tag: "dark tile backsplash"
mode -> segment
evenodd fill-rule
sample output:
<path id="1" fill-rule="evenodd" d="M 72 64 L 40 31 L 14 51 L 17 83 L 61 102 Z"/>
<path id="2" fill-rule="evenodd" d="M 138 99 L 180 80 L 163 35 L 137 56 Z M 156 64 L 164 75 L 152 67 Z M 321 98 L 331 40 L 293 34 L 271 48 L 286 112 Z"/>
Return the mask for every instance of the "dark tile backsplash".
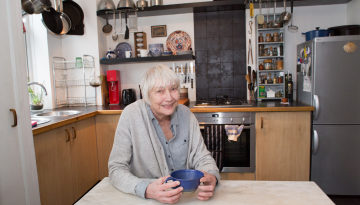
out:
<path id="1" fill-rule="evenodd" d="M 220 11 L 212 12 L 194 13 L 194 22 L 196 58 L 196 66 L 197 100 L 203 100 L 216 97 L 226 95 L 232 98 L 246 98 L 247 93 L 245 76 L 246 74 L 246 53 L 245 10 L 236 10 L 234 11 Z"/>

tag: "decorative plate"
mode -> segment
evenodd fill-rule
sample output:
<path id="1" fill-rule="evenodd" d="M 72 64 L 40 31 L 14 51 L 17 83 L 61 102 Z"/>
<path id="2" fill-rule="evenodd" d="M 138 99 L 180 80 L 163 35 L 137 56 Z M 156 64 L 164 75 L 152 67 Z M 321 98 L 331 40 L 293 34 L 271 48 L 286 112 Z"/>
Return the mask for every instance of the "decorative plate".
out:
<path id="1" fill-rule="evenodd" d="M 128 51 L 132 51 L 131 46 L 129 43 L 125 42 L 120 42 L 122 43 L 119 43 L 116 47 L 114 51 L 117 56 L 117 58 L 125 58 L 125 52 Z"/>
<path id="2" fill-rule="evenodd" d="M 168 37 L 166 43 L 168 50 L 170 50 L 175 54 L 177 54 L 178 51 L 185 51 L 190 50 L 191 46 L 191 39 L 189 35 L 186 32 L 178 30 L 171 33 Z"/>

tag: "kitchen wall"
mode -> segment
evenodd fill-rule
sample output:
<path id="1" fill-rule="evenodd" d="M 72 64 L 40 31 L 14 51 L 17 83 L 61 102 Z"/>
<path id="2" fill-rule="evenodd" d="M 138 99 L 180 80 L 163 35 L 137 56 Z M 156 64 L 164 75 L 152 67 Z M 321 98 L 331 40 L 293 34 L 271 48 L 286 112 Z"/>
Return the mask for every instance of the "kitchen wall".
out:
<path id="1" fill-rule="evenodd" d="M 360 24 L 360 0 L 353 0 L 347 4 L 347 24 Z"/>
<path id="2" fill-rule="evenodd" d="M 45 39 L 47 35 L 47 41 L 43 40 L 44 44 L 48 43 L 48 51 L 45 45 L 42 50 L 37 50 L 34 58 L 43 62 L 36 67 L 41 67 L 41 72 L 37 75 L 41 76 L 46 75 L 51 76 L 52 56 L 63 56 L 71 60 L 78 56 L 85 54 L 89 54 L 95 56 L 95 66 L 98 72 L 103 72 L 107 69 L 119 69 L 121 73 L 122 88 L 136 88 L 140 80 L 143 73 L 149 68 L 158 63 L 148 63 L 126 64 L 107 66 L 99 65 L 99 59 L 103 57 L 109 48 L 114 49 L 117 44 L 120 40 L 113 42 L 110 35 L 104 35 L 101 29 L 105 23 L 105 19 L 96 16 L 97 5 L 100 0 L 93 1 L 79 0 L 75 0 L 82 8 L 84 12 L 85 35 L 81 36 L 66 35 L 64 36 L 55 36 L 46 32 L 43 27 L 43 34 L 38 40 Z M 285 68 L 294 74 L 295 73 L 296 53 L 296 45 L 304 41 L 304 36 L 300 33 L 312 30 L 317 26 L 324 28 L 346 24 L 359 24 L 359 13 L 358 13 L 360 1 L 354 0 L 347 4 L 328 5 L 307 7 L 294 7 L 294 24 L 300 27 L 297 33 L 284 32 L 286 37 L 285 51 L 286 55 L 285 62 Z M 138 18 L 138 31 L 145 31 L 148 35 L 148 43 L 166 42 L 166 38 L 150 38 L 150 26 L 155 25 L 167 25 L 168 36 L 173 30 L 184 30 L 189 34 L 194 41 L 194 33 L 193 14 L 188 14 L 171 15 L 165 16 L 143 17 Z M 188 0 L 164 0 L 164 4 L 185 3 L 196 2 Z M 38 77 L 38 81 L 43 82 L 50 87 L 52 77 L 42 80 L 43 77 Z M 131 32 L 129 42 L 133 47 L 133 34 Z M 176 62 L 176 64 L 184 64 L 189 62 L 187 60 L 183 62 Z M 246 14 L 248 22 L 249 11 L 247 9 Z M 282 12 L 282 8 L 278 8 L 276 12 Z M 255 33 L 251 37 L 255 43 Z M 172 66 L 172 62 L 168 62 L 167 65 Z M 255 46 L 253 42 L 253 50 L 255 53 Z M 192 42 L 193 49 L 195 49 L 194 42 Z M 196 96 L 191 94 L 192 100 Z M 51 96 L 47 98 L 51 103 Z M 117 6 L 118 1 L 114 0 Z M 196 0 L 200 2 L 206 0 Z M 40 22 L 39 26 L 44 26 Z M 248 32 L 248 23 L 246 28 Z M 258 13 L 257 9 L 254 14 Z M 101 99 L 98 99 L 99 104 Z"/>
<path id="3" fill-rule="evenodd" d="M 151 38 L 151 26 L 158 25 L 167 25 L 167 36 L 171 34 L 173 31 L 180 30 L 184 31 L 189 34 L 192 40 L 192 47 L 195 51 L 194 36 L 194 26 L 193 13 L 185 13 L 187 14 L 165 15 L 159 16 L 137 17 L 137 30 L 130 29 L 130 33 L 128 41 L 124 39 L 122 34 L 117 41 L 113 41 L 111 37 L 112 33 L 108 34 L 104 34 L 103 32 L 99 32 L 99 39 L 102 43 L 100 51 L 100 58 L 105 56 L 107 49 L 115 49 L 117 44 L 121 42 L 128 42 L 134 50 L 134 40 L 133 31 L 144 31 L 147 35 L 147 41 L 148 45 L 154 43 L 163 43 L 166 50 L 166 43 L 167 37 L 163 37 Z M 136 90 L 137 98 L 139 98 L 139 90 L 138 85 L 146 71 L 150 68 L 160 63 L 172 67 L 174 62 L 177 65 L 185 65 L 186 62 L 189 66 L 190 61 L 177 61 L 173 62 L 165 62 L 143 63 L 136 63 L 112 65 L 101 65 L 103 74 L 107 70 L 116 69 L 120 70 L 121 82 L 121 89 L 133 88 Z M 196 100 L 196 86 L 192 89 L 189 89 L 189 100 Z M 188 3 L 193 1 L 186 0 L 182 1 L 164 1 L 164 4 L 172 4 L 173 2 L 180 3 Z M 99 26 L 100 31 L 106 20 L 102 18 L 98 18 Z M 117 18 L 117 32 L 121 31 L 119 20 Z M 123 28 L 121 33 L 124 34 L 125 30 L 125 23 L 123 18 Z M 109 22 L 112 26 L 114 22 L 112 18 Z"/>
<path id="4" fill-rule="evenodd" d="M 285 33 L 285 47 L 284 51 L 285 55 L 284 64 L 284 70 L 289 71 L 293 74 L 294 86 L 294 91 L 296 91 L 296 72 L 296 48 L 297 44 L 301 43 L 305 41 L 305 35 L 302 35 L 302 33 L 313 30 L 317 27 L 324 29 L 329 27 L 342 25 L 347 24 L 347 12 L 348 4 L 336 4 L 334 5 L 308 6 L 298 7 L 294 7 L 293 24 L 298 26 L 298 32 L 294 33 L 289 32 L 286 28 Z M 252 42 L 255 42 L 255 30 L 253 30 L 253 35 L 247 37 L 252 39 Z M 276 13 L 280 13 L 283 12 L 283 7 L 281 7 L 276 9 Z M 247 20 L 245 21 L 249 22 L 249 10 L 247 10 Z M 260 12 L 257 8 L 255 11 L 255 16 Z M 255 43 L 253 43 L 253 50 L 255 55 Z M 248 32 L 249 29 L 248 22 L 246 28 Z M 270 9 L 270 15 L 273 11 L 273 9 Z M 252 65 L 252 68 L 255 69 L 255 65 Z M 263 14 L 268 11 L 262 11 Z M 289 7 L 287 11 L 290 11 Z M 296 93 L 293 94 L 296 96 Z M 352 0 L 357 1 L 359 0 Z"/>

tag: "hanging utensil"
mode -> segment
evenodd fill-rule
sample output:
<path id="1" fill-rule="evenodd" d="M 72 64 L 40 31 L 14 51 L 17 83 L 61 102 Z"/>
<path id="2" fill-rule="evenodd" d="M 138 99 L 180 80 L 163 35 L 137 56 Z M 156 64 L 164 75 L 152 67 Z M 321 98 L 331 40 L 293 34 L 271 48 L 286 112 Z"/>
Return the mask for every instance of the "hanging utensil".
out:
<path id="1" fill-rule="evenodd" d="M 283 11 L 280 15 L 280 21 L 282 24 L 286 24 L 290 21 L 291 17 L 291 15 L 288 11 L 287 13 L 286 6 L 286 0 L 282 1 L 284 2 L 284 13 Z"/>
<path id="2" fill-rule="evenodd" d="M 293 17 L 294 19 L 293 12 L 293 0 L 291 0 L 291 14 L 292 16 L 291 21 L 291 25 L 288 26 L 288 30 L 291 32 L 295 32 L 294 33 L 298 31 L 298 27 L 295 25 L 293 25 Z"/>
<path id="3" fill-rule="evenodd" d="M 43 23 L 51 33 L 58 35 L 62 35 L 68 33 L 71 28 L 71 21 L 69 17 L 64 13 L 63 14 L 63 9 L 62 0 L 60 2 L 60 4 L 58 4 L 57 0 L 54 0 L 54 3 L 55 9 L 51 7 L 46 11 L 42 12 Z"/>
<path id="4" fill-rule="evenodd" d="M 63 26 L 63 28 L 60 34 L 62 34 L 60 35 L 66 34 L 70 31 L 71 27 L 71 21 L 69 17 L 66 13 L 63 12 L 63 0 L 60 0 L 59 8 L 60 18 L 62 22 Z"/>
<path id="5" fill-rule="evenodd" d="M 272 27 L 275 28 L 280 27 L 280 25 L 278 21 L 276 19 L 276 12 L 275 14 L 276 6 L 276 0 L 274 0 L 273 18 Z"/>
<path id="6" fill-rule="evenodd" d="M 253 60 L 252 47 L 251 39 L 249 39 L 248 44 L 249 44 L 248 47 L 249 45 L 248 52 L 248 62 L 250 65 L 249 57 L 251 60 L 251 64 L 253 64 Z"/>
<path id="7" fill-rule="evenodd" d="M 113 13 L 114 19 L 114 32 L 112 36 L 113 41 L 116 41 L 118 38 L 118 34 L 116 32 L 116 12 L 114 9 L 114 15 Z"/>
<path id="8" fill-rule="evenodd" d="M 254 16 L 254 7 L 253 0 L 252 0 L 249 2 L 250 16 L 252 19 Z"/>
<path id="9" fill-rule="evenodd" d="M 51 4 L 50 0 L 21 0 L 22 8 L 26 13 L 31 14 L 39 14 L 44 11 L 49 11 L 50 6 L 51 8 Z"/>
<path id="10" fill-rule="evenodd" d="M 266 4 L 267 10 L 267 15 L 266 26 L 267 28 L 271 27 L 269 19 L 269 0 L 267 0 Z"/>
<path id="11" fill-rule="evenodd" d="M 251 19 L 249 22 L 249 31 L 248 32 L 250 36 L 252 35 L 252 31 L 253 29 L 252 28 L 253 22 Z"/>
<path id="12" fill-rule="evenodd" d="M 106 20 L 106 25 L 103 26 L 102 31 L 105 33 L 110 33 L 112 31 L 112 27 L 108 22 L 108 14 L 109 13 L 105 12 Z"/>
<path id="13" fill-rule="evenodd" d="M 124 39 L 129 39 L 129 30 L 127 22 L 127 16 L 128 18 L 127 14 L 128 15 L 126 11 L 125 14 L 125 22 L 126 26 L 125 35 Z"/>
<path id="14" fill-rule="evenodd" d="M 263 25 L 264 23 L 264 15 L 262 15 L 262 4 L 261 0 L 259 0 L 259 4 L 260 10 L 259 9 L 260 14 L 258 15 L 257 16 L 257 21 L 259 25 Z"/>

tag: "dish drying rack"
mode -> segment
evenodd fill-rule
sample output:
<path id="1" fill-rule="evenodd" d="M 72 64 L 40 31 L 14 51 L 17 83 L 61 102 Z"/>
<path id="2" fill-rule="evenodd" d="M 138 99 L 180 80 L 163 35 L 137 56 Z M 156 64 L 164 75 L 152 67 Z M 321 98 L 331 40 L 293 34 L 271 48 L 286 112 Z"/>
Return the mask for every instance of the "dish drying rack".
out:
<path id="1" fill-rule="evenodd" d="M 94 78 L 95 72 L 95 64 L 94 57 L 90 55 L 84 55 L 81 57 L 77 57 L 75 61 L 69 61 L 62 57 L 53 57 L 53 82 L 55 101 L 55 107 L 74 106 L 81 106 L 96 105 L 96 88 L 92 87 L 90 84 L 91 79 Z"/>

